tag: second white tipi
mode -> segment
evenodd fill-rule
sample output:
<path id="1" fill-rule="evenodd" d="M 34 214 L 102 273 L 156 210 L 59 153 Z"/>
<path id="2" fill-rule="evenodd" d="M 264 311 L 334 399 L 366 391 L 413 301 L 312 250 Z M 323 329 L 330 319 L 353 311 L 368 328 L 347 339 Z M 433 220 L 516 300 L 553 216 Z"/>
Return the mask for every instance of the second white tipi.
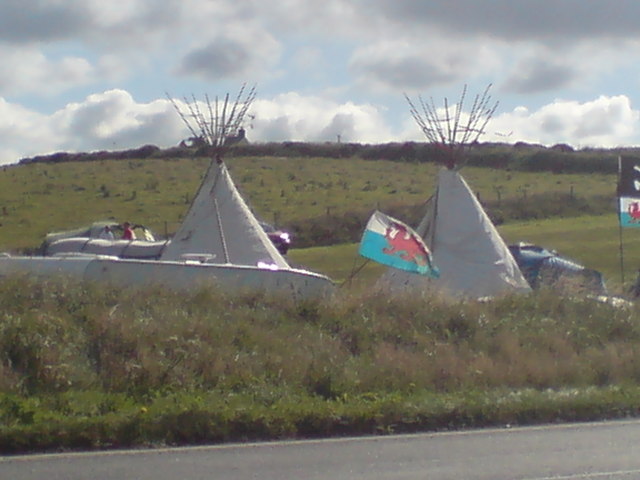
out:
<path id="1" fill-rule="evenodd" d="M 416 230 L 431 250 L 434 264 L 440 271 L 440 278 L 434 279 L 390 268 L 380 280 L 379 285 L 394 290 L 412 288 L 441 292 L 449 296 L 474 298 L 495 296 L 512 292 L 529 292 L 530 287 L 502 238 L 477 199 L 459 172 L 453 169 L 444 168 L 439 172 L 436 192 L 429 202 L 425 216 Z"/>

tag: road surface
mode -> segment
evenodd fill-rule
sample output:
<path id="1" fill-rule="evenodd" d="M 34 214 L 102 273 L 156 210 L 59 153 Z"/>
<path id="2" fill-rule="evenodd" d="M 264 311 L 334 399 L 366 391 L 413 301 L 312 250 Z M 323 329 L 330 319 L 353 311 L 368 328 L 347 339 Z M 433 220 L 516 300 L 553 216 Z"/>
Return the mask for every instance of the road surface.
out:
<path id="1" fill-rule="evenodd" d="M 236 480 L 325 480 L 330 479 L 349 480 L 416 479 L 425 480 L 559 480 L 590 479 L 627 480 L 640 478 L 640 420 L 592 423 L 393 436 L 243 444 L 204 447 L 0 457 L 0 479 L 23 480 L 205 480 L 215 479 Z"/>

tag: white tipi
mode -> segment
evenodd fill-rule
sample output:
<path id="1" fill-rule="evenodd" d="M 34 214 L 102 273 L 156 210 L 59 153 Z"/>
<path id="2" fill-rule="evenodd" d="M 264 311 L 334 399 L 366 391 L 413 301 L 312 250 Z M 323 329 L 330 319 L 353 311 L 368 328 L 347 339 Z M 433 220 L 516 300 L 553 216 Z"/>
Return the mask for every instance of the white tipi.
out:
<path id="1" fill-rule="evenodd" d="M 200 257 L 213 263 L 284 268 L 289 268 L 288 263 L 275 247 L 266 234 L 236 188 L 223 161 L 212 161 L 191 206 L 178 230 L 164 250 L 160 258 L 161 261 L 179 261 L 189 256 Z"/>
<path id="2" fill-rule="evenodd" d="M 492 296 L 510 292 L 528 292 L 530 288 L 508 248 L 479 202 L 461 175 L 455 170 L 444 168 L 439 172 L 436 193 L 428 203 L 427 211 L 416 231 L 420 234 L 431 250 L 434 264 L 440 271 L 440 278 L 434 279 L 390 268 L 380 280 L 380 286 L 394 290 L 415 287 L 442 292 L 449 296 L 474 298 Z"/>
<path id="3" fill-rule="evenodd" d="M 167 95 L 185 124 L 195 137 L 199 137 L 210 149 L 212 160 L 198 191 L 181 225 L 171 241 L 165 248 L 160 257 L 160 261 L 178 261 L 190 257 L 199 257 L 213 263 L 281 268 L 289 268 L 288 263 L 274 246 L 237 190 L 222 159 L 223 153 L 229 146 L 227 139 L 241 129 L 243 120 L 255 96 L 255 86 L 246 92 L 243 84 L 235 101 L 231 103 L 228 95 L 221 102 L 217 97 L 211 102 L 207 96 L 205 105 L 201 107 L 195 98 L 190 102 L 185 99 L 185 107 L 180 107 L 173 98 Z"/>
<path id="4" fill-rule="evenodd" d="M 482 96 L 476 96 L 469 114 L 464 115 L 462 109 L 466 92 L 466 85 L 459 101 L 451 112 L 446 98 L 443 110 L 438 110 L 432 102 L 426 103 L 420 98 L 420 111 L 407 96 L 412 115 L 429 141 L 439 147 L 440 152 L 445 152 L 445 167 L 438 174 L 436 194 L 429 201 L 427 211 L 417 230 L 431 251 L 433 262 L 440 272 L 440 278 L 433 279 L 392 269 L 385 273 L 379 283 L 384 287 L 396 289 L 414 286 L 441 291 L 455 297 L 487 297 L 509 292 L 525 292 L 531 290 L 512 255 L 481 205 L 457 170 L 460 166 L 461 155 L 468 145 L 477 141 L 497 107 L 497 103 L 491 104 L 488 85 Z"/>

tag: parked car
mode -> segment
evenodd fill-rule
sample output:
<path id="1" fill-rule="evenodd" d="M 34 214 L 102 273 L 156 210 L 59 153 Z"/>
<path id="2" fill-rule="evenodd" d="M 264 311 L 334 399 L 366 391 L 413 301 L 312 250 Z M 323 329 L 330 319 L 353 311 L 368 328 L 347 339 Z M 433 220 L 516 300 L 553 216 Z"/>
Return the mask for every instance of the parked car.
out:
<path id="1" fill-rule="evenodd" d="M 534 290 L 543 286 L 555 286 L 562 282 L 566 283 L 570 282 L 575 286 L 596 295 L 605 295 L 607 291 L 602 274 L 595 270 L 587 268 L 571 260 L 561 256 L 554 250 L 527 243 L 521 243 L 507 246 L 525 278 Z"/>
<path id="2" fill-rule="evenodd" d="M 59 232 L 53 232 L 46 235 L 45 244 L 49 244 L 62 239 L 73 238 L 98 238 L 106 225 L 110 227 L 116 238 L 120 238 L 123 232 L 123 228 L 121 224 L 113 221 L 98 221 L 90 225 L 83 227 L 77 229 Z M 131 224 L 131 228 L 135 231 L 136 239 L 150 241 L 155 241 L 156 239 L 152 231 L 140 224 Z"/>
<path id="3" fill-rule="evenodd" d="M 267 235 L 271 241 L 282 255 L 286 255 L 291 245 L 292 241 L 292 236 L 287 232 L 277 228 L 272 225 L 265 222 L 260 222 L 260 224 Z"/>

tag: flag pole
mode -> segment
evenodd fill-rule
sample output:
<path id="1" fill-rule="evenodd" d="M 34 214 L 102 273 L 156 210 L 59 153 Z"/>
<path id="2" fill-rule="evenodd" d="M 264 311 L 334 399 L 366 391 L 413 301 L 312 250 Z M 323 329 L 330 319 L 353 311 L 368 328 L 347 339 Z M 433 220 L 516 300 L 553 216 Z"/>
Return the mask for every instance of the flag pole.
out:
<path id="1" fill-rule="evenodd" d="M 367 259 L 357 268 L 353 268 L 351 273 L 348 278 L 343 281 L 339 286 L 341 289 L 344 285 L 348 284 L 350 285 L 353 279 L 370 261 L 371 260 Z M 355 265 L 355 259 L 354 261 L 354 267 Z"/>
<path id="2" fill-rule="evenodd" d="M 623 239 L 623 235 L 622 230 L 623 230 L 620 220 L 619 222 L 619 245 L 620 259 L 620 263 L 621 281 L 623 289 L 624 289 L 624 284 L 625 280 L 624 273 L 624 262 Z M 620 217 L 620 212 L 619 215 Z"/>
<path id="3" fill-rule="evenodd" d="M 624 275 L 624 260 L 623 237 L 623 230 L 622 223 L 621 210 L 622 206 L 620 196 L 620 187 L 618 186 L 618 209 L 619 229 L 619 253 L 620 261 L 621 283 L 624 291 L 624 284 L 625 280 Z M 620 185 L 620 181 L 622 173 L 622 161 L 621 156 L 618 156 L 618 185 Z"/>

